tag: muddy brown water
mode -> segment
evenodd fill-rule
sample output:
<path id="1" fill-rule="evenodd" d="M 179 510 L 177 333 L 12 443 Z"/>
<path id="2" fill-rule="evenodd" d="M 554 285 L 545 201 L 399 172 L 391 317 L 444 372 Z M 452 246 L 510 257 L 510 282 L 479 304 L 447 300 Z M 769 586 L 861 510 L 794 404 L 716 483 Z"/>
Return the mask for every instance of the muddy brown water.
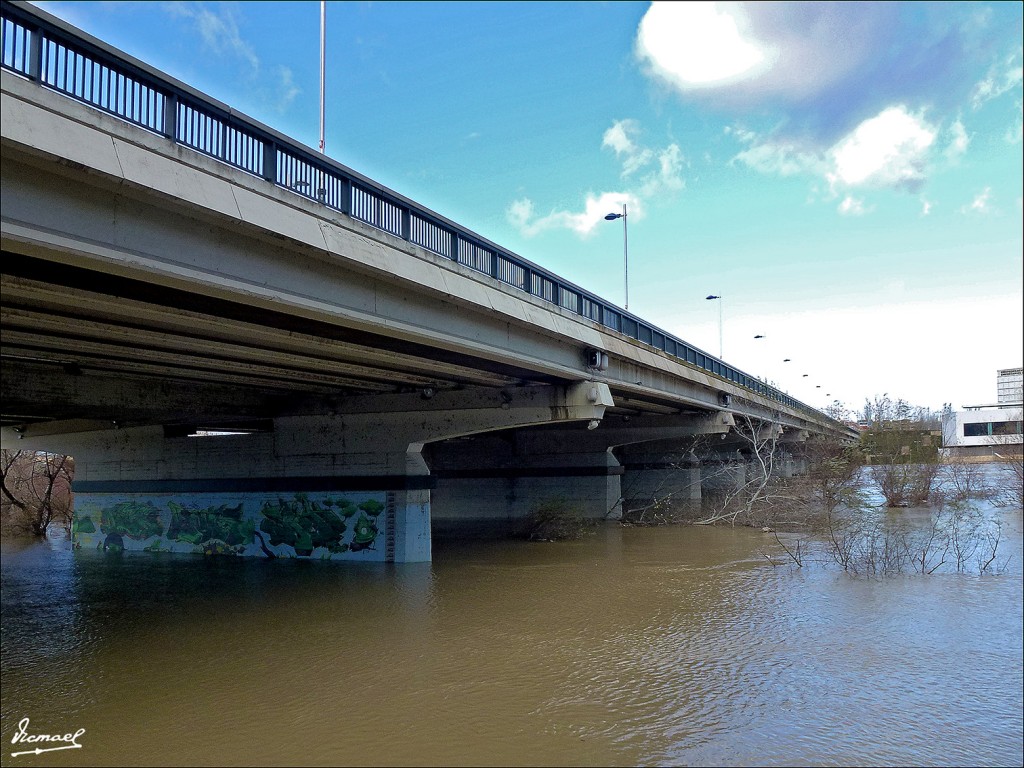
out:
<path id="1" fill-rule="evenodd" d="M 1022 532 L 1020 511 L 1004 511 L 1003 574 L 904 575 L 882 579 L 852 578 L 828 566 L 772 567 L 763 555 L 775 551 L 770 535 L 749 529 L 687 527 L 629 528 L 609 525 L 581 541 L 559 543 L 491 542 L 439 544 L 433 564 L 370 566 L 325 562 L 276 562 L 178 555 L 71 553 L 63 541 L 29 545 L 5 540 L 2 561 L 2 756 L 4 765 L 1016 765 L 1022 764 Z M 11 757 L 20 745 L 10 743 L 25 717 L 29 733 L 58 735 L 84 728 L 77 749 Z"/>

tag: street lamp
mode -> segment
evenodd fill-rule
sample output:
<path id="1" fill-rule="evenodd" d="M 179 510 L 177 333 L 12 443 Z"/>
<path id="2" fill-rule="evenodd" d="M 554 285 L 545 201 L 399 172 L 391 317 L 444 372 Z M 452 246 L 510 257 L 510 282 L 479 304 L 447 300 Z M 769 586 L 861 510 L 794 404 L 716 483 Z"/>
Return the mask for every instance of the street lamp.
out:
<path id="1" fill-rule="evenodd" d="M 719 324 L 720 350 L 719 359 L 723 359 L 723 335 L 722 308 L 723 300 L 721 295 L 707 295 L 706 300 L 719 300 Z"/>
<path id="2" fill-rule="evenodd" d="M 326 0 L 322 0 L 320 11 L 320 116 L 319 129 L 320 133 L 319 144 L 319 150 L 321 154 L 325 153 L 325 67 L 326 41 Z"/>
<path id="3" fill-rule="evenodd" d="M 605 220 L 612 221 L 621 218 L 623 222 L 624 244 L 624 309 L 628 310 L 628 242 L 627 219 L 627 205 L 623 202 L 622 209 L 622 213 L 610 213 L 605 216 Z"/>

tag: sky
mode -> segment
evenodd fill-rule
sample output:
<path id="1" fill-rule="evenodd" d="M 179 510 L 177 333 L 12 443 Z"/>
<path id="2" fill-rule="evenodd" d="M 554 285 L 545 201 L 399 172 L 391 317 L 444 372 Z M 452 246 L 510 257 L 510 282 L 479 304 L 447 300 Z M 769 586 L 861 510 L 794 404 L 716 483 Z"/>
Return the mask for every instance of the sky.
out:
<path id="1" fill-rule="evenodd" d="M 628 244 L 629 311 L 817 408 L 840 402 L 854 411 L 882 393 L 930 408 L 996 402 L 996 370 L 1022 365 L 1022 275 L 1022 3 L 1012 2 L 927 3 L 327 2 L 325 148 L 330 157 L 621 307 L 625 300 L 624 238 Z M 315 149 L 319 141 L 320 2 L 38 2 L 41 8 Z M 626 206 L 628 224 L 603 219 Z"/>

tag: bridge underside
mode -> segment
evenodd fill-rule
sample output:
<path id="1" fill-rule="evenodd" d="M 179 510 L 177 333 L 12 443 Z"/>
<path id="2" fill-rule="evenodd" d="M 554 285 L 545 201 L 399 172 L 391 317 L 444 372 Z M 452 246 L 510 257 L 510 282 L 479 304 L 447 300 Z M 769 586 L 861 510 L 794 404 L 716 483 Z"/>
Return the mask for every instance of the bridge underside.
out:
<path id="1" fill-rule="evenodd" d="M 3 425 L 8 426 L 42 422 L 87 419 L 128 424 L 192 424 L 257 419 L 319 410 L 347 397 L 384 393 L 437 391 L 476 386 L 495 387 L 514 386 L 526 380 L 528 372 L 486 360 L 456 360 L 452 353 L 383 336 L 192 294 L 184 291 L 74 267 L 63 266 L 4 250 L 2 282 Z"/>

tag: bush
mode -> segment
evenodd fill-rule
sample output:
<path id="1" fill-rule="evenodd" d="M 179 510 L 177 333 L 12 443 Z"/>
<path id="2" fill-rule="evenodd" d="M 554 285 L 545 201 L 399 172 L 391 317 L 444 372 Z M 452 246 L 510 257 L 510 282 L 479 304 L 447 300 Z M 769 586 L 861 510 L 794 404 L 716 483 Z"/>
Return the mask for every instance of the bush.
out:
<path id="1" fill-rule="evenodd" d="M 927 504 L 941 468 L 939 464 L 887 464 L 870 467 L 871 476 L 885 500 L 888 507 L 903 507 Z"/>
<path id="2" fill-rule="evenodd" d="M 544 503 L 531 512 L 527 519 L 525 530 L 525 538 L 532 541 L 556 541 L 581 539 L 594 523 L 584 517 L 579 507 L 571 504 L 565 499 L 558 498 Z"/>

